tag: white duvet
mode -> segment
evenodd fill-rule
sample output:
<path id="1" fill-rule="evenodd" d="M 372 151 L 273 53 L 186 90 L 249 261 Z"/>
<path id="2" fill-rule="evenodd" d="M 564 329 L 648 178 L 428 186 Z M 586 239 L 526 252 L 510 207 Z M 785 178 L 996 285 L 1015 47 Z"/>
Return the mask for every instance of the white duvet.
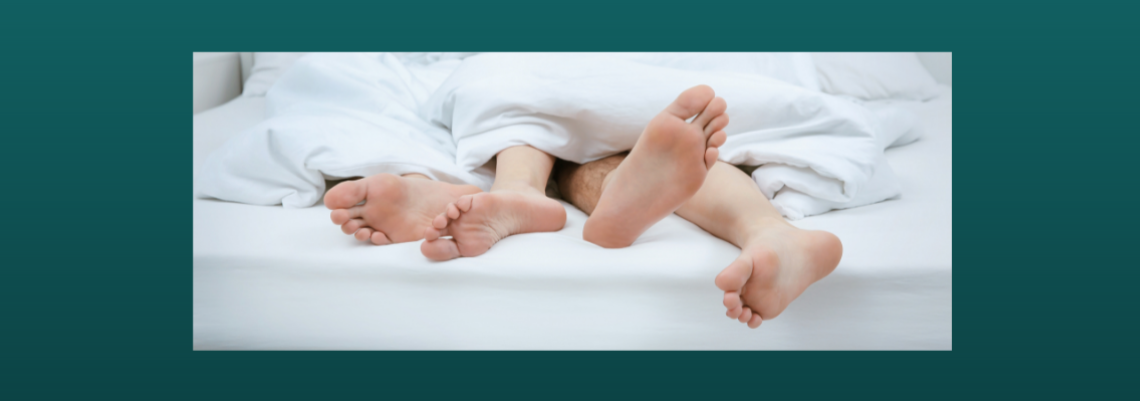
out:
<path id="1" fill-rule="evenodd" d="M 751 175 L 781 213 L 791 219 L 877 202 L 899 195 L 900 188 L 882 152 L 886 147 L 909 140 L 915 117 L 905 107 L 883 103 L 869 105 L 819 92 L 810 57 L 790 53 L 638 54 L 576 54 L 494 53 L 477 55 L 314 54 L 300 59 L 267 94 L 267 120 L 239 135 L 210 156 L 203 169 L 200 190 L 202 196 L 252 204 L 308 207 L 320 201 L 327 179 L 387 173 L 421 173 L 445 182 L 473 184 L 488 189 L 493 177 L 486 165 L 496 153 L 511 146 L 527 144 L 566 160 L 583 163 L 631 149 L 645 124 L 686 88 L 706 83 L 728 102 L 728 139 L 720 154 L 721 160 L 738 165 L 759 166 Z"/>

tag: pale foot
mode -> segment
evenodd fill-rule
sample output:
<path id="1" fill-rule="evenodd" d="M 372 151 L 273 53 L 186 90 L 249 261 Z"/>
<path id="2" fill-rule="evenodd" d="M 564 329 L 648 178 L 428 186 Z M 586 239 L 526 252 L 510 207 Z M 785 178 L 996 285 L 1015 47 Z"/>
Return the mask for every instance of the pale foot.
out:
<path id="1" fill-rule="evenodd" d="M 728 317 L 736 319 L 752 328 L 758 327 L 762 322 L 776 317 L 812 284 L 831 273 L 836 267 L 842 255 L 842 245 L 837 237 L 825 231 L 806 231 L 785 224 L 777 224 L 750 238 L 743 247 L 741 255 L 717 276 L 715 282 L 716 286 L 725 292 L 724 301 Z"/>
<path id="2" fill-rule="evenodd" d="M 436 216 L 424 233 L 426 241 L 421 244 L 421 252 L 430 259 L 438 261 L 450 260 L 461 256 L 466 257 L 478 256 L 486 252 L 497 242 L 510 235 L 537 232 L 550 232 L 560 230 L 566 223 L 566 213 L 561 203 L 537 191 L 511 191 L 503 190 L 464 196 L 440 209 L 446 211 Z"/>
<path id="3" fill-rule="evenodd" d="M 340 225 L 344 234 L 353 234 L 358 240 L 371 242 L 378 245 L 416 241 L 423 238 L 424 230 L 441 209 L 462 196 L 481 192 L 480 188 L 469 185 L 457 185 L 435 181 L 425 178 L 409 178 L 388 174 L 378 174 L 363 179 L 339 183 L 325 194 L 325 206 L 332 210 L 331 219 L 334 224 Z"/>
<path id="4" fill-rule="evenodd" d="M 597 205 L 585 224 L 583 234 L 585 240 L 607 248 L 628 247 L 649 227 L 675 211 L 698 191 L 719 154 L 717 148 L 725 143 L 726 135 L 723 130 L 728 124 L 725 100 L 716 97 L 712 89 L 704 84 L 687 90 L 648 124 L 630 153 L 608 177 Z M 685 121 L 696 116 L 691 122 Z"/>

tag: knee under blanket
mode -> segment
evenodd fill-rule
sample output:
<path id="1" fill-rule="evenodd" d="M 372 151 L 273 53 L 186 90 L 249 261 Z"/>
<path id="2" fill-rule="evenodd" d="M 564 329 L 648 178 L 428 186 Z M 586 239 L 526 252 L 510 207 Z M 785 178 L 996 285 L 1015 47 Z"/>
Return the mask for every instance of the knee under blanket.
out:
<path id="1" fill-rule="evenodd" d="M 643 55 L 497 53 L 458 59 L 415 61 L 393 55 L 317 54 L 300 59 L 267 94 L 270 118 L 227 143 L 205 163 L 201 194 L 246 203 L 307 207 L 319 201 L 324 189 L 324 178 L 417 172 L 444 181 L 489 187 L 491 175 L 483 166 L 500 150 L 525 143 L 569 161 L 586 162 L 631 149 L 645 124 L 685 89 L 701 83 L 711 86 L 729 105 L 728 141 L 722 149 L 721 160 L 738 165 L 760 166 L 751 175 L 785 217 L 796 219 L 830 210 L 874 203 L 900 194 L 898 185 L 881 152 L 911 128 L 915 118 L 905 110 L 892 107 L 871 108 L 811 89 L 815 83 L 780 62 L 732 64 L 733 68 L 719 68 L 717 61 L 731 55 L 708 54 L 706 65 L 694 65 L 690 54 L 679 69 L 674 55 L 647 57 Z"/>

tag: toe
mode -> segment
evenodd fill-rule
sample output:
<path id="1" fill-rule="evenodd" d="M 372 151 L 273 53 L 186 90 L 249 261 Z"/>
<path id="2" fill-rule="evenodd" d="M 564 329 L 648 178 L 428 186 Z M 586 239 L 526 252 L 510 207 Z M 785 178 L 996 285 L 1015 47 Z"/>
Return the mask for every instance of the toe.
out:
<path id="1" fill-rule="evenodd" d="M 473 203 L 474 196 L 470 195 L 466 195 L 459 198 L 455 203 L 458 209 L 463 212 L 467 212 L 471 210 Z"/>
<path id="2" fill-rule="evenodd" d="M 441 230 L 447 227 L 449 220 L 445 214 L 440 214 L 433 219 L 432 223 L 432 227 L 438 230 Z"/>
<path id="3" fill-rule="evenodd" d="M 365 227 L 360 229 L 356 231 L 354 235 L 356 239 L 361 241 L 365 241 L 370 239 L 373 232 L 374 231 L 370 228 Z"/>
<path id="4" fill-rule="evenodd" d="M 362 206 L 349 207 L 351 208 L 333 210 L 330 214 L 331 219 L 334 224 L 342 225 L 351 219 L 359 218 L 363 215 L 364 207 Z"/>
<path id="5" fill-rule="evenodd" d="M 709 137 L 707 145 L 710 148 L 718 148 L 724 144 L 727 139 L 727 134 L 723 131 L 717 131 Z"/>
<path id="6" fill-rule="evenodd" d="M 447 228 L 441 229 L 437 229 L 431 226 L 425 228 L 424 234 L 424 238 L 429 241 L 433 241 L 441 237 L 450 235 Z"/>
<path id="7" fill-rule="evenodd" d="M 367 227 L 366 223 L 361 219 L 353 219 L 346 222 L 341 226 L 342 230 L 345 234 L 353 234 L 358 230 L 362 228 Z"/>
<path id="8" fill-rule="evenodd" d="M 444 261 L 458 258 L 460 255 L 457 244 L 453 239 L 444 238 L 431 241 L 424 241 L 421 245 L 421 253 L 426 257 L 435 261 Z"/>
<path id="9" fill-rule="evenodd" d="M 726 103 L 723 98 L 715 97 L 717 98 L 712 99 L 692 123 L 695 126 L 703 129 L 718 117 L 722 116 L 727 108 Z M 707 131 L 706 134 L 708 133 L 715 132 L 715 131 Z M 725 123 L 727 124 L 727 119 Z"/>
<path id="10" fill-rule="evenodd" d="M 727 127 L 729 120 L 728 114 L 722 114 L 717 116 L 704 127 L 704 131 L 705 135 L 710 135 L 717 132 L 722 130 Z"/>
<path id="11" fill-rule="evenodd" d="M 330 218 L 333 223 L 338 225 L 342 225 L 346 223 L 350 219 L 348 211 L 345 209 L 334 209 L 330 214 Z"/>
<path id="12" fill-rule="evenodd" d="M 367 185 L 365 180 L 358 180 L 343 182 L 335 186 L 326 193 L 324 199 L 325 206 L 331 209 L 345 209 L 353 206 L 365 200 L 367 192 Z"/>
<path id="13" fill-rule="evenodd" d="M 723 291 L 730 292 L 739 292 L 747 281 L 752 272 L 751 259 L 744 254 L 733 262 L 716 277 L 715 282 L 716 286 Z"/>
<path id="14" fill-rule="evenodd" d="M 738 320 L 743 323 L 747 322 L 752 318 L 753 314 L 750 308 L 746 307 L 744 308 L 743 309 L 743 313 L 739 316 Z"/>
<path id="15" fill-rule="evenodd" d="M 743 309 L 742 307 L 738 307 L 736 308 L 730 309 L 726 312 L 726 316 L 727 316 L 732 319 L 736 319 L 743 313 Z"/>
<path id="16" fill-rule="evenodd" d="M 756 328 L 760 326 L 763 320 L 759 314 L 754 314 L 752 318 L 748 321 L 748 327 L 755 329 Z"/>
<path id="17" fill-rule="evenodd" d="M 460 213 L 458 209 L 454 203 L 449 203 L 447 207 L 447 217 L 450 219 L 456 219 L 459 217 Z"/>
<path id="18" fill-rule="evenodd" d="M 688 89 L 680 94 L 677 99 L 666 108 L 665 111 L 681 119 L 686 120 L 696 115 L 706 108 L 710 101 L 714 98 L 715 94 L 712 88 L 706 85 L 698 85 L 698 86 Z"/>
<path id="19" fill-rule="evenodd" d="M 370 239 L 373 244 L 378 245 L 384 245 L 391 244 L 392 242 L 385 233 L 378 231 L 374 231 L 371 235 Z"/>
<path id="20" fill-rule="evenodd" d="M 716 148 L 707 148 L 705 152 L 705 160 L 706 169 L 711 169 L 718 159 L 719 155 L 719 150 Z"/>
<path id="21" fill-rule="evenodd" d="M 723 304 L 727 309 L 731 310 L 735 309 L 739 309 L 743 307 L 743 303 L 738 292 L 726 292 L 724 296 Z"/>

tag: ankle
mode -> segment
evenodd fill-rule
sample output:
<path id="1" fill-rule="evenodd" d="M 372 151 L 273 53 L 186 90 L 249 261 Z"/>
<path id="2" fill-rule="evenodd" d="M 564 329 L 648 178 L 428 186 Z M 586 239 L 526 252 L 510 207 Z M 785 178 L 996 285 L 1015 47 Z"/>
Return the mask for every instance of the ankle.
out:
<path id="1" fill-rule="evenodd" d="M 729 241 L 738 247 L 743 248 L 755 240 L 771 236 L 775 232 L 796 228 L 781 217 L 765 217 L 767 218 L 751 219 L 740 221 L 731 231 Z"/>
<path id="2" fill-rule="evenodd" d="M 505 185 L 503 186 L 496 186 L 491 189 L 490 193 L 516 193 L 530 196 L 537 195 L 546 197 L 545 191 L 537 189 L 528 185 Z"/>
<path id="3" fill-rule="evenodd" d="M 541 188 L 541 189 L 537 187 L 537 183 L 534 183 L 528 180 L 507 180 L 497 179 L 492 186 L 491 192 L 505 191 L 527 193 L 545 193 L 545 187 Z"/>

